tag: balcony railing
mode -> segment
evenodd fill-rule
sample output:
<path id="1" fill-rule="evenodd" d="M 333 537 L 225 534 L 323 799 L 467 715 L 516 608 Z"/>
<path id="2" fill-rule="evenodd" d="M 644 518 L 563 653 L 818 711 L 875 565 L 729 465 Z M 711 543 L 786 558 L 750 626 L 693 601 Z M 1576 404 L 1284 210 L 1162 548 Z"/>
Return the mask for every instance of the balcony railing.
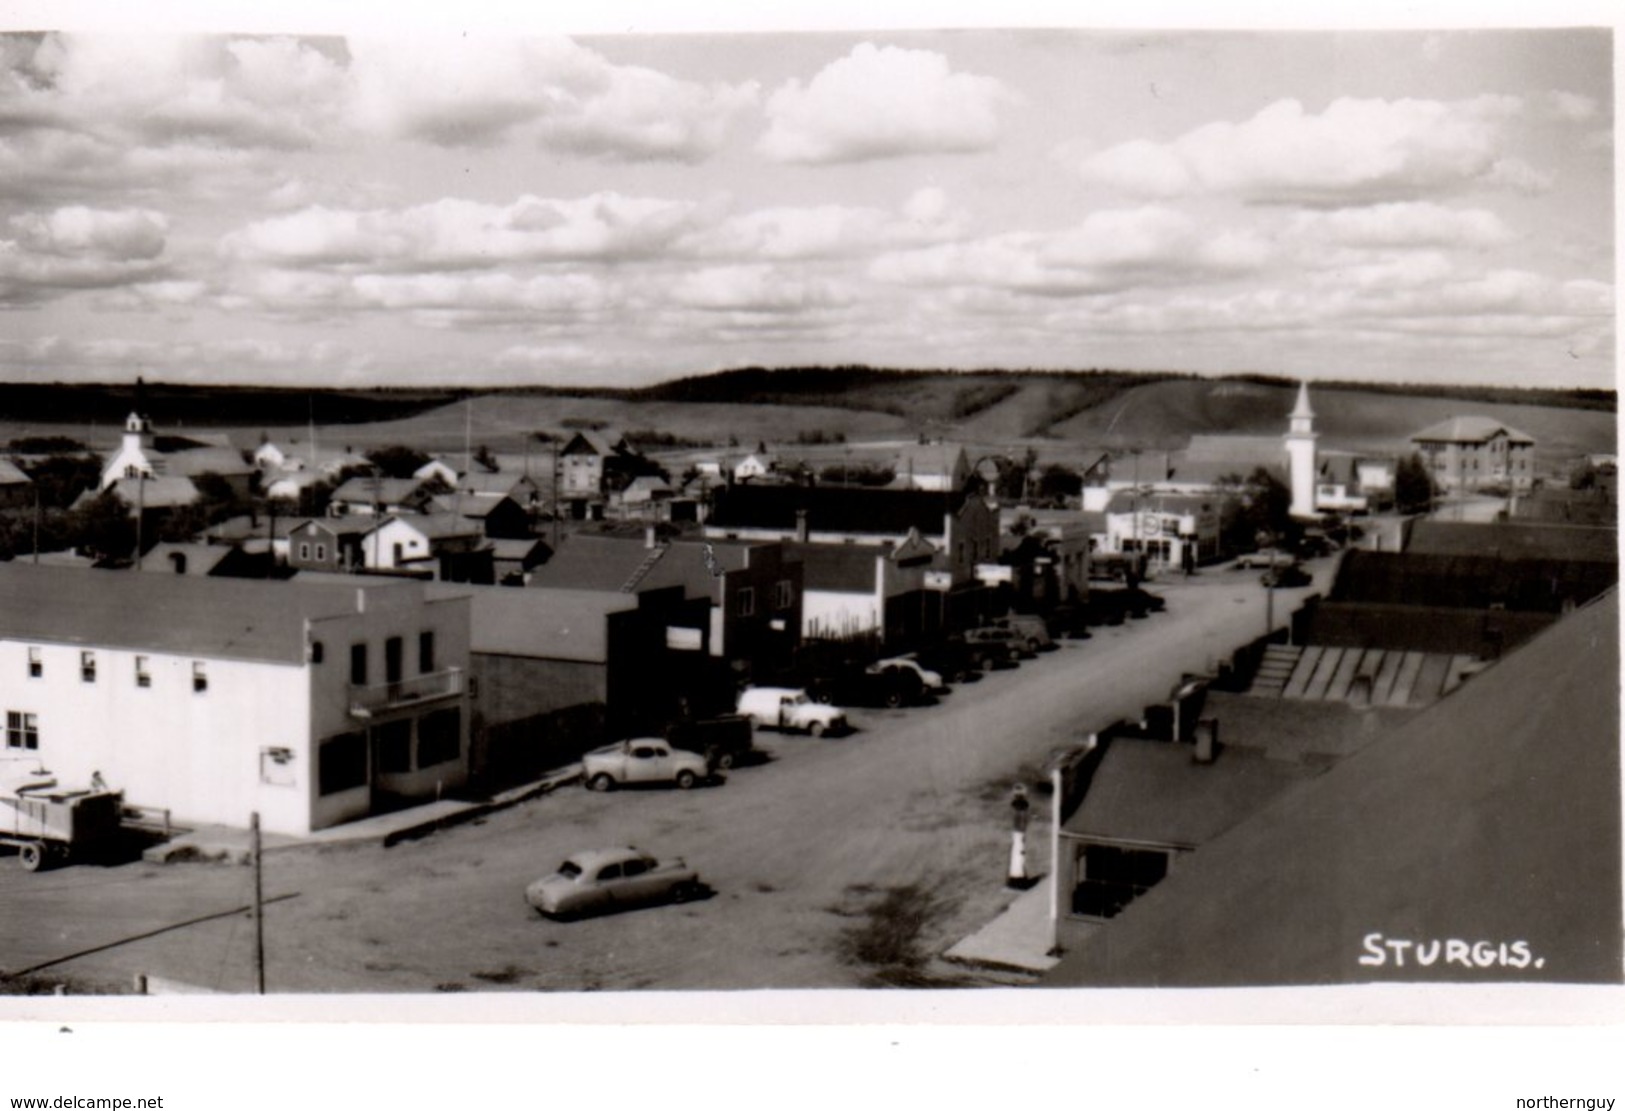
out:
<path id="1" fill-rule="evenodd" d="M 351 716 L 359 718 L 369 718 L 398 709 L 459 696 L 463 690 L 463 674 L 460 668 L 451 668 L 389 683 L 361 686 L 352 685 L 349 690 Z"/>

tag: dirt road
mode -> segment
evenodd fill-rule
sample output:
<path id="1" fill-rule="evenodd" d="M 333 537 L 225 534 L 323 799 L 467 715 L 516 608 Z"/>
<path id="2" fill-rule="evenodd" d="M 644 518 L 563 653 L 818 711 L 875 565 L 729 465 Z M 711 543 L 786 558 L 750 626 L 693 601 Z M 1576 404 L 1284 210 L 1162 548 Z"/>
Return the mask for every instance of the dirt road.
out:
<path id="1" fill-rule="evenodd" d="M 1263 629 L 1264 596 L 1253 573 L 1216 571 L 1154 588 L 1167 598 L 1167 612 L 1094 635 L 952 692 L 937 707 L 852 713 L 860 732 L 838 741 L 759 733 L 765 764 L 735 770 L 720 788 L 593 793 L 573 787 L 421 840 L 386 849 L 367 845 L 284 851 L 267 855 L 266 895 L 298 893 L 266 910 L 268 990 L 286 992 L 853 987 L 907 971 L 910 957 L 937 954 L 1003 909 L 1010 785 L 1035 780 L 1048 753 L 1166 696 L 1183 671 L 1202 669 Z M 0 968 L 13 969 L 248 901 L 248 869 L 216 864 L 79 867 L 29 876 L 8 856 L 0 859 Z M 562 924 L 540 919 L 523 904 L 523 886 L 578 848 L 624 843 L 688 858 L 717 893 L 706 901 Z M 244 916 L 230 916 L 80 958 L 60 971 L 117 985 L 141 971 L 231 992 L 251 989 L 252 929 Z M 1030 839 L 1045 870 L 1046 815 L 1042 804 Z M 1277 591 L 1275 613 L 1281 621 L 1306 590 Z M 868 951 L 859 955 L 849 942 L 867 928 Z"/>

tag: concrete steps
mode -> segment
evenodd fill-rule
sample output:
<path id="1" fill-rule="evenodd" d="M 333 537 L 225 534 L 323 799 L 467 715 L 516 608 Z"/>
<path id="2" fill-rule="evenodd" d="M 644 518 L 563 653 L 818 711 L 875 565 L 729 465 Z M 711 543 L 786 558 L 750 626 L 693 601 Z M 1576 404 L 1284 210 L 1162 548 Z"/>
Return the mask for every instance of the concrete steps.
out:
<path id="1" fill-rule="evenodd" d="M 1421 708 L 1452 692 L 1484 666 L 1471 656 L 1325 646 L 1298 646 L 1270 645 L 1248 693 L 1259 696 L 1314 701 L 1342 701 L 1399 708 Z"/>
<path id="2" fill-rule="evenodd" d="M 1294 646 L 1270 644 L 1266 647 L 1265 654 L 1253 679 L 1250 689 L 1251 694 L 1269 697 L 1277 697 L 1281 695 L 1285 686 L 1297 667 L 1302 649 Z"/>

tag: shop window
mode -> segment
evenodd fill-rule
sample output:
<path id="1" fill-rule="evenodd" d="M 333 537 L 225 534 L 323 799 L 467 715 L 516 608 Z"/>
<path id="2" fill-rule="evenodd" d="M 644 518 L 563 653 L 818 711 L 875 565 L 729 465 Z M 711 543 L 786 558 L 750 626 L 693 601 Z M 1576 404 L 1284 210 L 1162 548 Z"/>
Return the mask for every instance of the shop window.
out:
<path id="1" fill-rule="evenodd" d="M 372 732 L 374 742 L 376 766 L 380 774 L 400 774 L 412 771 L 411 754 L 411 719 L 402 719 L 378 726 Z"/>
<path id="2" fill-rule="evenodd" d="M 1170 858 L 1168 850 L 1138 849 L 1098 844 L 1085 844 L 1079 853 L 1077 879 L 1072 896 L 1072 913 L 1088 918 L 1109 919 L 1116 916 L 1130 903 L 1166 877 Z"/>
<path id="3" fill-rule="evenodd" d="M 385 683 L 395 684 L 401 682 L 403 675 L 403 641 L 401 637 L 388 637 L 385 642 Z"/>
<path id="4" fill-rule="evenodd" d="M 324 796 L 366 785 L 367 779 L 367 754 L 365 733 L 357 731 L 335 735 L 322 742 L 318 757 L 318 775 L 319 793 Z"/>
<path id="5" fill-rule="evenodd" d="M 433 712 L 420 719 L 418 726 L 419 739 L 418 766 L 422 768 L 458 760 L 461 754 L 460 743 L 461 715 L 459 709 L 446 709 Z"/>
<path id="6" fill-rule="evenodd" d="M 324 664 L 325 654 L 324 642 L 319 641 L 312 641 L 309 647 L 309 662 L 314 665 Z"/>
<path id="7" fill-rule="evenodd" d="M 8 749 L 13 749 L 33 751 L 38 749 L 39 744 L 37 714 L 17 711 L 8 711 L 6 715 L 6 744 Z"/>

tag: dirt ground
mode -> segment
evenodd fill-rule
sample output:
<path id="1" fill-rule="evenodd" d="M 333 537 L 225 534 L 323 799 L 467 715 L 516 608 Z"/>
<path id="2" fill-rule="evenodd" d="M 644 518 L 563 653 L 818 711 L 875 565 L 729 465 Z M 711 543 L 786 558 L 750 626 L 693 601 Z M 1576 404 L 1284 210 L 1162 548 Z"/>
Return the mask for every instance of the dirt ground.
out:
<path id="1" fill-rule="evenodd" d="M 843 739 L 813 739 L 764 731 L 757 736 L 764 762 L 734 770 L 724 785 L 693 790 L 627 790 L 601 795 L 572 787 L 387 850 L 371 843 L 267 853 L 264 880 L 266 907 L 266 983 L 271 992 L 618 991 L 640 989 L 848 988 L 887 985 L 969 986 L 1010 981 L 942 963 L 937 955 L 996 915 L 1014 896 L 1003 884 L 1008 850 L 1010 786 L 1021 780 L 1034 786 L 1034 869 L 1047 870 L 1047 805 L 1041 769 L 1049 754 L 1167 694 L 1184 670 L 1198 670 L 1261 631 L 1264 602 L 1255 575 L 1215 571 L 1157 588 L 1168 598 L 1167 612 L 1111 629 L 953 691 L 933 707 L 852 713 L 859 731 Z M 12 856 L 0 856 L 0 968 L 13 971 L 248 903 L 252 873 L 242 865 L 133 863 L 26 874 Z M 715 893 L 703 901 L 569 922 L 545 921 L 524 904 L 523 887 L 577 849 L 627 843 L 690 861 Z M 137 972 L 227 992 L 252 991 L 252 925 L 236 913 L 122 944 L 54 966 L 49 973 L 104 987 L 126 986 Z M 1275 612 L 1284 619 L 1299 591 L 1282 591 Z"/>

